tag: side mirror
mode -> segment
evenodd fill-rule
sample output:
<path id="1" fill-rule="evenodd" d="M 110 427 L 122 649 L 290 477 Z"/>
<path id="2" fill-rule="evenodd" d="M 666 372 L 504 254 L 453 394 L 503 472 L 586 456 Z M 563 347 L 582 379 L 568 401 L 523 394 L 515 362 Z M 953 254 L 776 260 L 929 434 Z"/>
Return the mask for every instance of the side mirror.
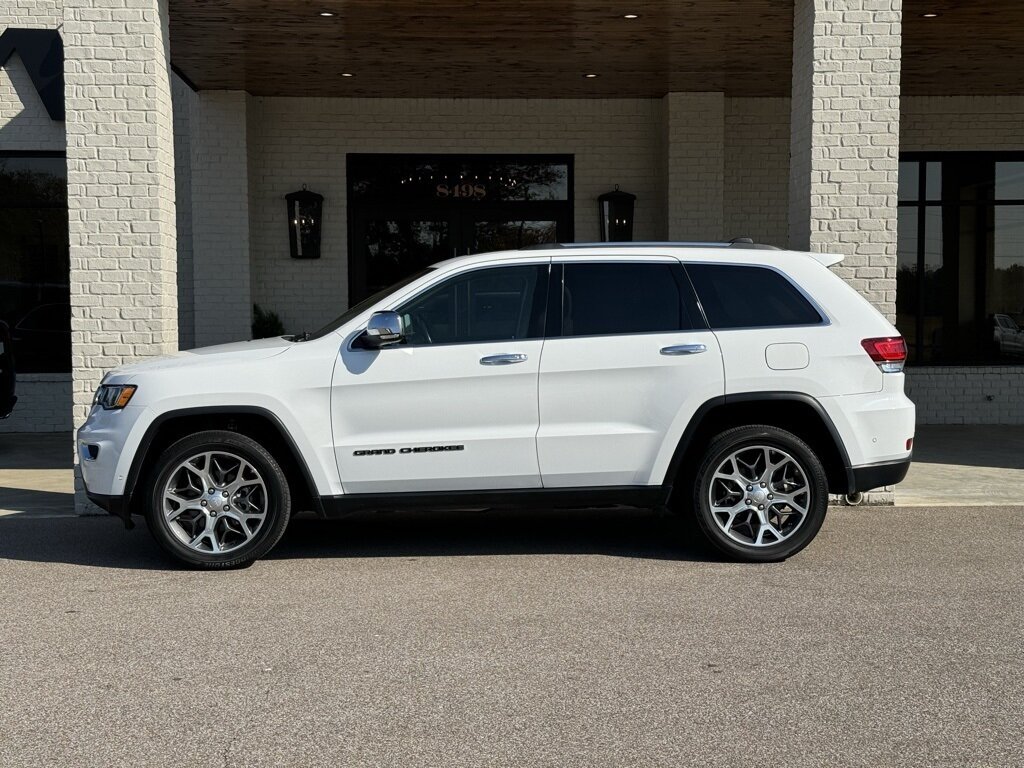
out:
<path id="1" fill-rule="evenodd" d="M 373 314 L 368 321 L 363 341 L 366 348 L 378 348 L 402 342 L 405 338 L 405 332 L 404 323 L 401 315 L 391 311 L 381 311 Z"/>

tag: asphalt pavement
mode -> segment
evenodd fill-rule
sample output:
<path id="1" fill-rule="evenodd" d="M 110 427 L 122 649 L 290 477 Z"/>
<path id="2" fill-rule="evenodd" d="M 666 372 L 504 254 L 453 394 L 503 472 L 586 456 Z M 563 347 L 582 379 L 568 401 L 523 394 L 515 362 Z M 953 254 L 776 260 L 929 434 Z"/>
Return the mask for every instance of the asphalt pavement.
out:
<path id="1" fill-rule="evenodd" d="M 1024 711 L 1024 507 L 835 508 L 814 544 L 785 563 L 753 566 L 722 561 L 688 539 L 679 522 L 654 513 L 601 510 L 591 512 L 369 515 L 338 521 L 297 520 L 272 556 L 244 570 L 216 574 L 180 570 L 162 556 L 143 527 L 127 533 L 114 518 L 0 516 L 0 766 L 727 766 L 1021 766 L 1024 762 L 1019 722 Z"/>

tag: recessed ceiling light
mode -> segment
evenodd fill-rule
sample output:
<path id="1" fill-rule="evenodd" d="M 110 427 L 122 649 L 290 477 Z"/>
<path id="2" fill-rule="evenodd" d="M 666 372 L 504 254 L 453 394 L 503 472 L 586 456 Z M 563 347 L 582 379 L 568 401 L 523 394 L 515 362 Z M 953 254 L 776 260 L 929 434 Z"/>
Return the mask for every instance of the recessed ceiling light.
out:
<path id="1" fill-rule="evenodd" d="M 318 14 L 322 17 L 332 17 L 335 15 L 333 12 L 323 11 Z"/>
<path id="2" fill-rule="evenodd" d="M 921 14 L 922 18 L 935 18 L 941 15 L 940 13 L 934 12 L 930 12 Z"/>
<path id="3" fill-rule="evenodd" d="M 341 73 L 341 76 L 346 78 L 355 76 L 351 73 Z"/>
<path id="4" fill-rule="evenodd" d="M 629 13 L 631 14 L 626 14 L 622 17 L 625 19 L 636 19 L 640 16 L 637 14 Z"/>
<path id="5" fill-rule="evenodd" d="M 598 75 L 593 73 L 588 73 L 583 75 L 584 78 L 590 79 L 598 77 Z"/>

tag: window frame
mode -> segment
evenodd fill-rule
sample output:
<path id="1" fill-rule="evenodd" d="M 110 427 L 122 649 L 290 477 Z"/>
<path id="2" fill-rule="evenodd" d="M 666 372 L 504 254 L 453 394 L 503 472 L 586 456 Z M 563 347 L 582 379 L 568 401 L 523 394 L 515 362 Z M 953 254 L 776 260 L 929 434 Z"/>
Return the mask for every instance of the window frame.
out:
<path id="1" fill-rule="evenodd" d="M 639 336 L 651 336 L 708 331 L 709 327 L 695 291 L 679 259 L 671 256 L 646 255 L 642 257 L 607 255 L 571 258 L 554 258 L 551 267 L 551 276 L 548 293 L 547 324 L 545 330 L 545 339 L 566 339 L 611 338 Z M 606 264 L 623 264 L 631 266 L 646 265 L 669 266 L 679 291 L 682 306 L 690 317 L 692 328 L 686 329 L 594 334 L 564 335 L 564 270 L 565 266 L 600 265 Z"/>
<path id="2" fill-rule="evenodd" d="M 65 224 L 70 216 L 67 186 L 67 154 L 65 150 L 0 150 L 0 160 L 15 159 L 29 160 L 38 159 L 50 160 L 55 159 L 63 161 L 65 194 L 63 204 L 0 205 L 4 210 L 15 211 L 63 211 Z M 39 370 L 35 365 L 25 364 L 26 356 L 15 360 L 15 366 L 21 375 L 67 375 L 74 369 L 71 353 L 69 349 L 66 360 L 61 362 L 61 367 L 56 370 L 46 368 Z M 67 307 L 70 313 L 70 271 L 64 275 L 63 283 L 35 283 L 47 289 L 59 289 L 68 291 Z M 47 300 L 35 305 L 19 318 L 11 318 L 10 329 L 12 334 L 23 319 L 36 309 L 47 304 L 65 305 L 63 301 Z M 33 330 L 25 329 L 25 333 L 45 333 L 52 336 L 66 337 L 70 346 L 71 328 L 69 324 L 66 330 Z M 70 239 L 68 245 L 68 252 L 62 255 L 70 269 Z M 7 308 L 0 308 L 0 323 Z M 13 339 L 9 346 L 13 353 L 14 345 Z M 67 235 L 66 226 L 63 233 Z"/>
<path id="3" fill-rule="evenodd" d="M 927 210 L 936 208 L 941 211 L 942 224 L 943 263 L 949 257 L 959 259 L 959 237 L 952 237 L 953 230 L 959 233 L 959 213 L 966 208 L 973 209 L 976 220 L 980 219 L 984 210 L 989 209 L 994 213 L 997 206 L 1024 206 L 1024 198 L 996 198 L 994 183 L 991 198 L 967 200 L 948 199 L 944 196 L 947 174 L 945 167 L 946 161 L 969 162 L 1024 162 L 1024 150 L 927 150 L 900 152 L 898 163 L 915 163 L 918 167 L 917 192 L 914 200 L 897 200 L 897 208 L 911 208 L 917 210 L 916 233 L 916 270 L 915 281 L 917 292 L 914 313 L 915 345 L 908 349 L 907 367 L 916 368 L 962 366 L 1021 366 L 1021 361 L 995 359 L 963 360 L 921 360 L 925 347 L 925 292 L 923 288 L 925 276 Z M 938 163 L 943 168 L 939 198 L 928 200 L 927 185 L 928 163 Z M 975 233 L 975 275 L 984 270 L 985 262 L 978 259 L 978 253 L 984 252 L 986 229 L 978 226 Z M 985 307 L 988 286 L 980 280 L 976 286 L 972 301 L 977 319 L 979 306 Z M 949 233 L 956 253 L 946 253 L 946 237 Z"/>
<path id="4" fill-rule="evenodd" d="M 812 328 L 826 327 L 832 324 L 831 317 L 821 305 L 804 287 L 794 280 L 783 270 L 773 265 L 764 263 L 734 262 L 703 260 L 689 260 L 682 261 L 684 269 L 691 265 L 700 266 L 733 267 L 761 269 L 765 269 L 777 274 L 800 294 L 818 314 L 820 320 L 814 323 L 778 324 L 717 328 L 711 324 L 692 278 L 687 269 L 686 274 L 699 304 L 701 313 L 708 328 L 717 334 L 726 332 L 773 329 Z"/>
<path id="5" fill-rule="evenodd" d="M 423 349 L 488 344 L 519 343 L 544 339 L 548 313 L 550 309 L 551 263 L 549 258 L 542 260 L 480 264 L 452 273 L 446 273 L 414 294 L 406 296 L 385 308 L 374 309 L 371 314 L 381 311 L 389 311 L 401 314 L 400 309 L 450 282 L 460 280 L 476 273 L 492 270 L 521 267 L 536 269 L 541 272 L 538 276 L 535 304 L 539 290 L 544 290 L 544 295 L 540 299 L 543 306 L 540 319 L 541 335 L 524 337 L 519 339 L 458 341 L 454 342 L 428 343 L 409 344 L 406 340 L 398 344 L 381 347 L 381 351 L 390 348 Z M 531 310 L 531 325 L 535 309 L 535 305 Z M 546 267 L 549 273 L 545 276 L 542 272 Z"/>

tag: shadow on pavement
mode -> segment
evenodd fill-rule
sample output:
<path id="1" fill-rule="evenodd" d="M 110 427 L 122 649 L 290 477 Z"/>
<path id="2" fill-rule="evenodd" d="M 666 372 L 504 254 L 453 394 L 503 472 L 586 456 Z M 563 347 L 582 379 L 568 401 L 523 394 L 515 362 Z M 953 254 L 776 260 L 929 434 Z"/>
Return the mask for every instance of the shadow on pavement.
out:
<path id="1" fill-rule="evenodd" d="M 73 465 L 74 444 L 70 433 L 61 432 L 57 433 L 8 433 L 0 434 L 0 469 L 71 469 Z"/>
<path id="2" fill-rule="evenodd" d="M 388 557 L 441 557 L 542 554 L 589 554 L 664 560 L 714 561 L 720 559 L 677 519 L 650 511 L 602 510 L 575 511 L 458 513 L 440 512 L 369 514 L 329 521 L 305 517 L 296 518 L 268 559 Z M 134 531 L 126 531 L 119 520 L 107 517 L 55 518 L 12 515 L 0 518 L 0 559 L 130 569 L 175 570 L 179 567 L 162 553 L 138 517 Z"/>
<path id="3" fill-rule="evenodd" d="M 716 556 L 704 548 L 696 533 L 687 532 L 685 525 L 672 516 L 647 510 L 614 509 L 591 510 L 375 513 L 355 515 L 339 520 L 298 519 L 294 522 L 269 558 L 331 557 L 468 556 L 554 554 L 599 554 L 623 557 L 676 560 L 714 560 Z"/>
<path id="4" fill-rule="evenodd" d="M 989 468 L 1024 469 L 1024 425 L 919 425 L 916 429 L 913 459 L 914 463 Z"/>
<path id="5" fill-rule="evenodd" d="M 17 514 L 27 510 L 26 514 L 34 514 L 39 513 L 68 515 L 74 512 L 74 493 L 70 492 L 4 487 L 0 486 L 0 510 L 17 510 Z"/>

